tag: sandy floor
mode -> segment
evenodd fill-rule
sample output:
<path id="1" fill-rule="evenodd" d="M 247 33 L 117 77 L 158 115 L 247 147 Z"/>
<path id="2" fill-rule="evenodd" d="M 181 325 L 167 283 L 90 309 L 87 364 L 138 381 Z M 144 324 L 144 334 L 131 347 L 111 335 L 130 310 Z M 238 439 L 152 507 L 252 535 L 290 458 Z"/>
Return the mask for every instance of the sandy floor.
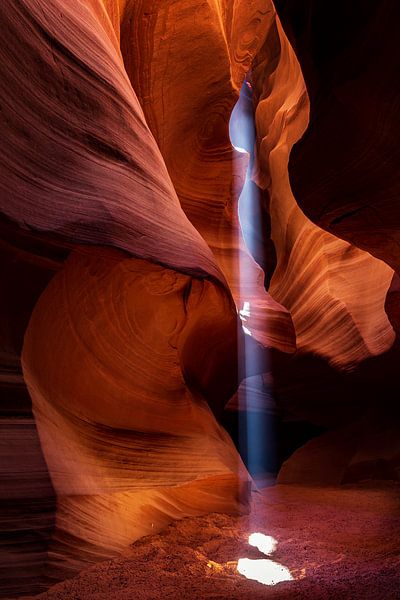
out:
<path id="1" fill-rule="evenodd" d="M 322 489 L 281 486 L 268 488 L 255 495 L 252 515 L 239 518 L 214 514 L 203 518 L 187 519 L 172 525 L 161 534 L 145 538 L 136 543 L 126 556 L 91 567 L 72 580 L 58 584 L 37 598 L 71 600 L 154 600 L 160 598 L 164 600 L 207 599 L 218 600 L 297 599 L 330 599 L 391 600 L 400 599 L 400 486 L 383 485 L 372 489 L 366 487 L 347 487 L 340 489 Z M 248 535 L 254 532 L 260 532 L 275 538 L 279 544 L 270 558 L 289 568 L 294 580 L 269 586 L 247 579 L 236 571 L 236 561 L 240 558 L 267 559 L 260 551 L 248 544 Z"/>

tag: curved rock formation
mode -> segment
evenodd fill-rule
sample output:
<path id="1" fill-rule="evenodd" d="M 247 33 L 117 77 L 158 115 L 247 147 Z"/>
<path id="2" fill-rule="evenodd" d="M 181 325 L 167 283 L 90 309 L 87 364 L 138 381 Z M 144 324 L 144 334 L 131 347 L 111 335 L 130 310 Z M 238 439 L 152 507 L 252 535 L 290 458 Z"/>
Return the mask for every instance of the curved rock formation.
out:
<path id="1" fill-rule="evenodd" d="M 73 359 L 66 344 L 58 355 L 50 345 L 48 360 L 42 362 L 52 326 L 56 332 L 63 324 L 63 312 L 58 304 L 51 305 L 55 312 L 49 313 L 52 286 L 45 291 L 37 310 L 54 319 L 49 330 L 46 321 L 27 340 L 34 345 L 36 363 L 28 351 L 25 357 L 25 379 L 29 385 L 44 451 L 58 499 L 57 530 L 63 532 L 52 553 L 61 560 L 61 573 L 120 548 L 153 525 L 157 527 L 172 518 L 210 510 L 241 510 L 246 500 L 237 499 L 237 490 L 248 477 L 244 471 L 238 476 L 237 455 L 226 434 L 217 426 L 199 391 L 205 396 L 217 414 L 237 384 L 237 317 L 222 274 L 207 245 L 183 213 L 163 161 L 123 67 L 116 34 L 120 7 L 107 2 L 112 24 L 101 1 L 63 3 L 57 0 L 43 7 L 41 2 L 29 0 L 0 8 L 1 51 L 2 154 L 0 199 L 5 230 L 19 233 L 8 260 L 11 265 L 29 237 L 27 263 L 32 256 L 32 277 L 36 268 L 35 247 L 45 238 L 43 253 L 44 272 L 33 289 L 26 287 L 26 319 L 8 297 L 4 303 L 10 323 L 20 317 L 17 331 L 10 325 L 11 335 L 20 339 L 38 295 L 58 266 L 58 246 L 62 256 L 78 242 L 114 246 L 129 253 L 212 281 L 197 282 L 159 267 L 151 277 L 155 299 L 144 307 L 135 295 L 128 298 L 138 310 L 141 305 L 152 326 L 141 334 L 149 336 L 145 343 L 152 349 L 154 365 L 160 357 L 155 351 L 158 326 L 169 327 L 175 316 L 169 315 L 162 282 L 175 277 L 183 282 L 179 293 L 200 301 L 202 314 L 191 313 L 195 321 L 183 331 L 181 348 L 174 348 L 175 362 L 167 363 L 181 383 L 175 394 L 169 389 L 168 374 L 160 373 L 148 392 L 147 401 L 156 387 L 166 403 L 164 418 L 176 432 L 172 435 L 169 474 L 164 477 L 151 452 L 149 460 L 156 475 L 144 486 L 150 491 L 133 500 L 123 492 L 125 482 L 107 488 L 107 470 L 92 464 L 94 452 L 110 453 L 119 437 L 129 447 L 129 434 L 112 433 L 114 405 L 99 425 L 92 413 L 87 435 L 96 438 L 96 424 L 105 428 L 103 450 L 98 439 L 96 449 L 85 450 L 85 426 L 76 414 L 73 424 L 54 407 L 54 390 L 45 386 L 59 374 L 66 405 L 75 397 L 70 387 L 74 377 Z M 155 427 L 154 409 L 142 407 L 142 422 L 137 423 L 136 458 L 126 459 L 122 477 L 140 483 L 143 475 L 135 470 L 135 462 L 157 443 L 139 428 Z M 54 282 L 67 280 L 67 294 L 79 293 L 80 270 L 71 284 L 66 269 Z M 186 395 L 181 434 L 177 430 L 178 397 Z M 89 464 L 105 477 L 104 487 L 98 492 Z M 92 307 L 95 327 L 102 328 L 102 313 L 96 301 Z M 181 473 L 173 473 L 179 452 L 186 465 Z M 118 306 L 116 319 L 123 318 L 128 295 Z M 200 335 L 203 354 L 200 361 L 193 351 Z M 96 384 L 94 364 L 88 364 L 87 379 Z M 93 249 L 93 260 L 101 260 L 103 249 Z M 90 278 L 86 292 L 90 296 L 97 289 Z M 88 398 L 84 397 L 81 405 L 87 422 Z M 142 272 L 153 269 L 151 263 L 142 260 Z M 83 486 L 77 499 L 75 485 L 79 480 Z M 175 488 L 166 495 L 152 489 Z M 179 318 L 188 321 L 181 302 Z M 103 529 L 93 521 L 93 506 Z M 8 52 L 17 39 L 19 52 Z M 83 492 L 96 498 L 86 504 Z M 152 330 L 154 313 L 161 322 Z M 110 403 L 114 393 L 108 388 L 106 400 Z M 113 367 L 118 363 L 109 357 L 104 359 Z M 157 310 L 157 295 L 165 308 Z M 139 508 L 147 500 L 152 509 Z M 116 429 L 126 428 L 125 417 Z M 140 404 L 132 386 L 134 403 Z M 179 435 L 183 446 L 177 451 Z M 150 371 L 150 350 L 146 364 Z M 34 441 L 28 447 L 36 453 Z M 85 537 L 90 543 L 85 550 Z M 18 365 L 18 350 L 14 362 Z"/>
<path id="2" fill-rule="evenodd" d="M 209 329 L 202 345 L 215 358 L 215 345 L 222 352 L 229 351 L 236 336 L 236 314 L 225 294 L 210 282 L 197 280 L 142 260 L 126 258 L 118 252 L 94 247 L 73 252 L 62 271 L 52 280 L 36 306 L 26 333 L 22 358 L 25 380 L 31 395 L 41 442 L 57 495 L 57 546 L 52 550 L 55 557 L 63 554 L 63 568 L 77 569 L 85 561 L 98 560 L 119 551 L 137 538 L 159 529 L 173 518 L 211 511 L 234 512 L 246 508 L 247 489 L 246 476 L 229 436 L 216 422 L 207 404 L 197 392 L 189 392 L 182 373 L 188 351 L 184 346 L 193 334 L 193 322 L 209 311 L 219 325 L 215 332 Z M 72 542 L 74 555 L 68 557 L 68 546 Z M 220 370 L 221 379 L 231 374 Z"/>
<path id="3" fill-rule="evenodd" d="M 398 175 L 399 151 L 398 103 L 400 95 L 399 77 L 400 57 L 397 47 L 397 26 L 400 16 L 400 4 L 389 0 L 373 0 L 369 2 L 338 0 L 334 9 L 328 4 L 313 1 L 276 0 L 276 7 L 301 65 L 311 102 L 310 125 L 305 135 L 292 154 L 290 162 L 290 177 L 296 199 L 309 218 L 321 227 L 385 261 L 395 270 L 399 271 L 399 248 L 400 214 L 398 207 L 399 181 Z"/>
<path id="4" fill-rule="evenodd" d="M 265 344 L 292 353 L 296 347 L 290 314 L 266 293 L 263 286 L 264 274 L 249 254 L 242 237 L 238 217 L 238 198 L 243 187 L 248 159 L 233 149 L 229 135 L 229 121 L 246 73 L 263 41 L 273 14 L 272 6 L 258 0 L 250 5 L 242 0 L 231 2 L 188 0 L 153 2 L 127 1 L 121 24 L 121 47 L 127 72 L 141 104 L 148 124 L 156 139 L 184 211 L 211 249 L 227 280 L 238 309 L 242 309 L 245 302 L 252 308 L 245 325 L 256 339 Z"/>
<path id="5" fill-rule="evenodd" d="M 276 2 L 294 51 L 269 0 L 50 0 L 24 0 L 0 4 L 1 135 L 0 196 L 3 278 L 10 283 L 0 297 L 1 380 L 7 414 L 4 477 L 9 477 L 4 500 L 16 506 L 32 501 L 38 513 L 21 525 L 14 514 L 2 518 L 13 532 L 28 540 L 29 552 L 18 554 L 18 574 L 29 560 L 33 574 L 43 573 L 54 500 L 42 450 L 57 497 L 56 529 L 50 549 L 52 576 L 65 577 L 88 563 L 117 553 L 138 537 L 155 531 L 172 519 L 214 511 L 236 512 L 248 509 L 249 478 L 230 438 L 216 421 L 244 374 L 248 377 L 242 388 L 255 402 L 243 403 L 240 394 L 231 402 L 232 413 L 276 411 L 276 419 L 307 417 L 316 426 L 337 429 L 300 449 L 282 470 L 281 480 L 305 479 L 313 449 L 320 448 L 320 460 L 310 480 L 319 482 L 327 473 L 325 460 L 335 443 L 344 445 L 331 469 L 329 482 L 351 481 L 371 470 L 376 458 L 397 471 L 394 436 L 383 450 L 379 428 L 355 419 L 357 380 L 371 366 L 372 396 L 385 378 L 386 359 L 391 373 L 398 348 L 387 359 L 395 335 L 385 313 L 385 301 L 397 261 L 397 209 L 393 209 L 392 130 L 383 118 L 381 135 L 376 135 L 385 103 L 391 116 L 395 98 L 378 66 L 389 63 L 387 38 L 364 72 L 361 51 L 371 49 L 382 26 L 372 24 L 378 15 L 395 23 L 393 6 L 385 15 L 371 2 L 359 30 L 352 19 L 334 54 L 322 40 L 321 63 L 306 32 L 318 36 L 328 13 L 311 0 L 306 3 L 310 21 L 304 19 L 304 3 Z M 379 75 L 367 108 L 360 105 L 371 72 Z M 392 324 L 397 325 L 396 287 L 386 305 Z M 41 443 L 40 447 L 24 385 L 29 388 Z M 287 358 L 275 373 L 261 374 L 283 355 Z M 241 143 L 235 141 L 246 120 L 250 129 Z M 353 79 L 346 47 L 357 57 Z M 365 440 L 365 431 L 378 440 L 371 450 Z M 24 334 L 23 382 L 19 359 Z M 249 335 L 244 339 L 238 312 Z M 339 122 L 347 136 L 335 133 Z"/>
<path id="6" fill-rule="evenodd" d="M 308 97 L 299 64 L 275 15 L 274 4 L 234 2 L 189 3 L 182 1 L 170 3 L 127 2 L 122 18 L 121 46 L 127 71 L 167 166 L 184 211 L 211 248 L 228 281 L 238 308 L 249 305 L 252 309 L 246 320 L 246 328 L 261 342 L 288 351 L 299 350 L 324 356 L 341 368 L 352 366 L 369 356 L 383 353 L 393 344 L 394 334 L 384 311 L 385 298 L 392 276 L 392 269 L 314 226 L 299 209 L 291 192 L 287 171 L 288 157 L 293 144 L 303 135 L 308 123 Z M 277 254 L 277 264 L 268 295 L 262 289 L 263 277 L 252 260 L 243 241 L 237 216 L 237 199 L 244 182 L 245 159 L 232 151 L 228 133 L 228 121 L 246 72 L 250 67 L 256 110 L 255 120 L 258 154 L 253 179 L 268 195 L 272 237 Z M 195 43 L 196 60 L 191 49 Z"/>
<path id="7" fill-rule="evenodd" d="M 292 194 L 287 169 L 289 154 L 293 145 L 303 134 L 307 127 L 309 110 L 307 94 L 302 74 L 296 57 L 277 19 L 270 27 L 264 46 L 255 59 L 251 77 L 256 103 L 256 120 L 258 164 L 253 176 L 260 187 L 268 190 L 270 199 L 271 235 L 277 252 L 277 264 L 269 290 L 272 296 L 289 310 L 294 324 L 298 349 L 325 357 L 339 367 L 352 366 L 370 356 L 380 354 L 390 348 L 395 336 L 384 310 L 385 299 L 393 274 L 392 269 L 380 261 L 325 232 L 308 220 L 298 206 Z M 322 194 L 319 202 L 325 202 Z"/>
<path id="8" fill-rule="evenodd" d="M 3 7 L 0 11 L 0 28 L 2 35 L 0 62 L 2 117 L 0 191 L 2 213 L 21 226 L 40 232 L 50 232 L 70 241 L 115 246 L 134 255 L 202 276 L 210 275 L 223 280 L 207 245 L 185 217 L 158 149 L 145 121 L 142 111 L 125 72 L 117 40 L 100 1 L 66 3 L 61 0 L 53 0 L 44 10 L 41 2 L 28 0 Z M 17 39 L 19 52 L 10 51 Z"/>

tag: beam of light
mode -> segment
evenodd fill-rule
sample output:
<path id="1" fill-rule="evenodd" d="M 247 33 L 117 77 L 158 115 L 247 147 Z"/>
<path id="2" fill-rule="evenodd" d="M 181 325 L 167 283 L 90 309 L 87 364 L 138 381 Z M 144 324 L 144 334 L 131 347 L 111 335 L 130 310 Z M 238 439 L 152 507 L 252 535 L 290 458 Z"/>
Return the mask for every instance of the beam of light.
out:
<path id="1" fill-rule="evenodd" d="M 238 258 L 239 284 L 239 316 L 244 334 L 243 345 L 239 350 L 240 369 L 243 375 L 243 379 L 247 379 L 254 371 L 254 344 L 251 339 L 254 335 L 253 329 L 257 321 L 251 313 L 251 306 L 254 296 L 254 292 L 257 288 L 258 270 L 253 271 L 252 261 L 249 257 L 257 244 L 257 240 L 262 238 L 261 223 L 258 217 L 260 200 L 259 195 L 259 190 L 252 180 L 252 175 L 255 158 L 255 146 L 256 136 L 252 86 L 246 80 L 241 87 L 238 101 L 232 112 L 229 124 L 229 133 L 232 146 L 240 152 L 248 154 L 248 165 L 243 185 L 238 201 L 238 217 L 239 227 L 237 245 L 239 249 Z M 239 386 L 238 395 L 241 410 L 238 437 L 239 451 L 250 473 L 253 477 L 263 471 L 267 444 L 267 433 L 265 429 L 265 419 L 260 419 L 259 415 L 248 409 L 250 401 L 249 393 L 246 386 Z"/>
<path id="2" fill-rule="evenodd" d="M 293 578 L 289 570 L 282 565 L 269 559 L 254 559 L 243 558 L 238 560 L 237 571 L 249 579 L 255 580 L 262 584 L 272 586 L 284 581 L 291 581 Z"/>

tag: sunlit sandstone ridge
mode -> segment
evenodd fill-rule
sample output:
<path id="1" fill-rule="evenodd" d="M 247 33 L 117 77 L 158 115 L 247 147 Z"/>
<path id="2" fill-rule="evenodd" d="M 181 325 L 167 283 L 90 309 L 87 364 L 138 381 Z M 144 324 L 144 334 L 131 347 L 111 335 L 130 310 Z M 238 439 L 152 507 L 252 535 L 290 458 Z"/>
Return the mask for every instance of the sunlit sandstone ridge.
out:
<path id="1" fill-rule="evenodd" d="M 400 92 L 400 82 L 397 76 L 400 66 L 400 56 L 395 43 L 398 33 L 399 3 L 390 0 L 374 1 L 368 3 L 337 0 L 334 11 L 328 3 L 318 3 L 313 0 L 275 0 L 284 28 L 294 48 L 302 69 L 311 103 L 309 129 L 291 155 L 289 172 L 296 201 L 311 220 L 328 231 L 383 260 L 399 272 L 400 216 L 398 198 L 399 187 L 398 168 L 400 152 L 398 141 L 398 100 Z M 300 17 L 307 14 L 307 20 Z"/>
<path id="2" fill-rule="evenodd" d="M 394 340 L 394 333 L 384 310 L 385 298 L 393 276 L 392 268 L 381 261 L 324 231 L 310 221 L 299 208 L 291 191 L 287 167 L 290 150 L 306 130 L 309 116 L 309 103 L 303 77 L 296 57 L 277 19 L 270 28 L 263 48 L 258 54 L 254 63 L 251 78 L 255 97 L 258 164 L 253 175 L 260 187 L 267 190 L 269 198 L 269 212 L 271 216 L 271 234 L 277 253 L 277 265 L 271 279 L 270 292 L 275 299 L 289 309 L 294 324 L 298 349 L 324 356 L 339 366 L 353 365 L 371 355 L 377 355 L 389 349 Z M 323 191 L 319 202 L 324 203 Z"/>
<path id="3" fill-rule="evenodd" d="M 345 368 L 390 349 L 394 336 L 383 308 L 392 268 L 317 227 L 302 214 L 291 192 L 287 168 L 290 150 L 307 128 L 309 108 L 303 75 L 271 3 L 264 1 L 131 1 L 26 0 L 0 4 L 2 43 L 0 50 L 2 125 L 0 140 L 0 201 L 4 227 L 13 241 L 4 250 L 6 264 L 18 263 L 22 279 L 28 273 L 38 273 L 38 285 L 27 279 L 24 329 L 33 308 L 23 351 L 24 380 L 29 388 L 42 448 L 57 497 L 56 529 L 49 553 L 63 575 L 124 548 L 134 539 L 158 528 L 172 519 L 212 511 L 236 512 L 247 509 L 248 477 L 229 437 L 215 419 L 237 386 L 237 308 L 248 302 L 252 313 L 246 327 L 258 342 L 283 352 L 310 352 Z M 229 120 L 246 73 L 254 93 L 257 157 L 252 176 L 260 191 L 266 228 L 264 243 L 275 246 L 277 265 L 271 267 L 269 296 L 263 286 L 264 274 L 251 256 L 241 236 L 236 207 L 248 160 L 233 150 L 229 137 Z M 11 282 L 4 305 L 11 322 L 19 320 L 12 301 L 20 288 Z M 12 349 L 10 362 L 18 369 L 19 342 Z M 244 265 L 245 279 L 239 280 L 238 262 Z"/>
<path id="4" fill-rule="evenodd" d="M 229 283 L 238 307 L 249 301 L 251 313 L 246 325 L 257 339 L 264 342 L 268 339 L 283 349 L 291 349 L 278 338 L 277 330 L 290 335 L 289 322 L 282 330 L 284 315 L 263 291 L 261 278 L 243 243 L 237 218 L 238 179 L 243 183 L 243 158 L 230 147 L 228 122 L 246 72 L 253 87 L 258 161 L 252 175 L 265 197 L 264 209 L 271 218 L 271 235 L 277 253 L 277 262 L 270 289 L 271 296 L 289 311 L 294 324 L 297 348 L 321 355 L 341 366 L 353 365 L 371 355 L 379 354 L 392 346 L 394 334 L 384 311 L 384 301 L 394 272 L 382 262 L 325 232 L 308 220 L 298 207 L 291 191 L 287 169 L 289 154 L 294 143 L 300 139 L 308 125 L 309 105 L 306 88 L 299 64 L 277 18 L 271 2 L 190 2 L 182 1 L 170 3 L 127 2 L 121 24 L 121 46 L 127 71 L 164 158 L 184 211 L 210 246 Z M 238 281 L 239 253 L 244 261 L 247 285 Z M 264 232 L 266 245 L 269 231 Z"/>
<path id="5" fill-rule="evenodd" d="M 235 512 L 247 509 L 248 477 L 229 437 L 216 422 L 211 409 L 218 413 L 237 385 L 237 315 L 229 290 L 209 247 L 183 213 L 162 158 L 125 71 L 114 32 L 100 3 L 31 2 L 0 7 L 1 26 L 4 33 L 1 59 L 3 120 L 2 127 L 1 201 L 7 232 L 25 232 L 32 249 L 22 259 L 35 265 L 36 255 L 49 254 L 44 267 L 44 286 L 70 248 L 82 243 L 92 246 L 88 254 L 73 254 L 40 298 L 27 334 L 23 357 L 24 379 L 30 392 L 42 448 L 57 497 L 56 531 L 50 550 L 53 564 L 59 563 L 61 577 L 87 562 L 109 555 L 174 518 L 216 510 Z M 125 382 L 124 393 L 116 371 L 123 358 L 131 365 L 132 381 Z M 34 302 L 39 293 L 28 286 L 26 292 Z M 18 40 L 19 52 L 6 52 Z M 151 467 L 142 467 L 147 451 Z M 15 236 L 14 243 L 25 242 L 24 236 Z M 123 259 L 129 267 L 117 269 Z M 128 326 L 132 318 L 139 329 Z M 119 326 L 122 334 L 114 339 Z M 145 364 L 148 381 L 143 378 Z"/>
<path id="6" fill-rule="evenodd" d="M 127 1 L 122 17 L 121 30 L 121 47 L 126 69 L 143 109 L 148 124 L 156 139 L 184 211 L 211 248 L 218 263 L 227 278 L 238 308 L 242 308 L 245 301 L 251 305 L 251 312 L 247 324 L 253 335 L 265 345 L 272 345 L 287 352 L 295 351 L 293 326 L 288 311 L 270 298 L 263 287 L 264 274 L 248 253 L 241 234 L 238 219 L 238 198 L 244 183 L 247 157 L 233 150 L 229 135 L 229 120 L 243 81 L 274 17 L 273 7 L 260 0 L 255 2 L 193 1 L 181 0 L 177 2 L 165 2 Z M 239 262 L 243 268 L 240 280 Z"/>
<path id="7" fill-rule="evenodd" d="M 59 544 L 52 552 L 56 556 L 71 537 L 78 540 L 75 556 L 69 558 L 70 568 L 79 567 L 82 562 L 103 558 L 122 549 L 139 537 L 157 531 L 171 519 L 210 511 L 239 512 L 247 506 L 247 477 L 228 434 L 217 424 L 208 405 L 196 390 L 190 391 L 184 379 L 189 344 L 196 344 L 196 326 L 207 329 L 207 338 L 201 340 L 215 368 L 222 373 L 231 348 L 235 349 L 236 318 L 226 294 L 210 282 L 198 280 L 141 260 L 128 258 L 115 251 L 83 248 L 72 253 L 64 268 L 51 282 L 36 307 L 26 334 L 23 355 L 24 374 L 34 405 L 34 412 L 42 445 L 58 499 L 56 538 Z M 219 320 L 215 337 L 212 325 L 214 319 Z"/>

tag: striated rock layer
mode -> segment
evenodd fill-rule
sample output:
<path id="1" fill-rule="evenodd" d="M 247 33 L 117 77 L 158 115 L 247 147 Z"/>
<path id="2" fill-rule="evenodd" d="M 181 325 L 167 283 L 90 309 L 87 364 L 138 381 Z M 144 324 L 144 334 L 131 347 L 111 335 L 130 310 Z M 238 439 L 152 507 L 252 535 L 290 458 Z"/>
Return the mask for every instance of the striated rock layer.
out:
<path id="1" fill-rule="evenodd" d="M 241 0 L 226 2 L 192 0 L 153 2 L 127 1 L 121 24 L 121 47 L 127 72 L 141 104 L 148 124 L 157 142 L 185 214 L 207 242 L 227 280 L 238 309 L 242 309 L 246 301 L 252 308 L 245 325 L 259 342 L 292 353 L 296 346 L 290 314 L 266 293 L 263 284 L 264 274 L 249 254 L 241 234 L 238 216 L 238 198 L 243 185 L 248 158 L 233 149 L 229 135 L 229 121 L 246 73 L 262 43 L 269 23 L 273 16 L 272 7 L 259 0 L 250 4 Z"/>
<path id="2" fill-rule="evenodd" d="M 290 176 L 296 199 L 307 216 L 323 228 L 385 261 L 398 272 L 399 266 L 399 249 L 400 215 L 398 204 L 399 186 L 398 170 L 399 158 L 399 131 L 398 108 L 400 89 L 398 74 L 400 63 L 397 41 L 400 4 L 389 0 L 372 0 L 368 2 L 339 0 L 333 10 L 329 4 L 312 1 L 276 0 L 278 12 L 301 65 L 311 102 L 310 123 L 307 132 L 292 154 L 290 162 Z"/>
<path id="3" fill-rule="evenodd" d="M 172 519 L 214 511 L 235 512 L 247 509 L 249 478 L 231 441 L 216 421 L 243 374 L 243 347 L 253 356 L 247 376 L 268 370 L 265 348 L 314 357 L 329 368 L 346 370 L 390 349 L 395 336 L 385 312 L 385 300 L 396 265 L 394 243 L 383 244 L 383 236 L 394 237 L 387 213 L 393 204 L 391 177 L 385 177 L 388 152 L 380 167 L 374 150 L 362 155 L 365 137 L 354 135 L 357 127 L 368 132 L 366 115 L 356 102 L 359 120 L 348 129 L 355 161 L 348 161 L 351 177 L 336 180 L 337 162 L 349 159 L 345 143 L 338 144 L 333 131 L 337 122 L 350 123 L 347 108 L 326 124 L 326 116 L 337 104 L 317 104 L 318 92 L 296 31 L 288 30 L 305 73 L 307 90 L 298 61 L 270 1 L 260 0 L 150 0 L 23 0 L 0 5 L 1 136 L 0 200 L 4 278 L 12 283 L 1 293 L 1 372 L 7 418 L 3 455 L 8 463 L 2 475 L 24 473 L 7 484 L 4 501 L 37 499 L 38 516 L 19 526 L 15 515 L 2 519 L 24 539 L 40 536 L 36 564 L 34 541 L 18 560 L 20 572 L 26 559 L 35 575 L 43 572 L 53 515 L 52 484 L 57 496 L 56 528 L 50 549 L 52 576 L 65 577 L 88 563 L 118 553 L 133 540 L 160 528 Z M 341 482 L 380 455 L 397 465 L 392 449 L 370 450 L 360 441 L 343 448 L 332 470 Z M 363 187 L 360 168 L 370 171 L 373 191 L 380 177 L 386 181 L 379 214 L 386 223 L 374 238 L 372 218 L 359 221 L 358 201 Z M 249 136 L 240 155 L 229 136 L 229 122 L 246 76 L 252 100 L 241 98 L 231 122 L 231 132 L 242 129 L 243 111 L 250 121 Z M 324 450 L 361 432 L 342 423 L 344 436 L 329 433 L 315 444 Z M 293 416 L 304 410 L 288 368 L 284 373 Z M 319 135 L 334 141 L 325 161 L 319 162 Z M 353 98 L 351 83 L 333 87 L 337 97 Z M 296 12 L 289 1 L 285 10 L 277 3 L 286 27 Z M 299 473 L 312 443 L 293 460 Z M 252 339 L 245 343 L 238 322 L 238 310 Z M 239 196 L 243 184 L 254 191 L 254 202 Z M 342 192 L 350 178 L 359 188 L 349 187 L 350 207 Z M 30 415 L 25 383 L 32 398 L 36 426 Z M 291 160 L 291 181 L 288 174 L 289 153 L 304 134 Z M 386 151 L 392 134 L 385 125 L 383 135 Z M 352 232 L 353 203 L 357 212 L 357 232 Z M 336 211 L 337 196 L 345 203 L 347 212 Z M 281 480 L 294 480 L 287 463 Z M 19 356 L 25 333 L 22 381 Z M 362 94 L 366 76 L 358 78 Z M 308 2 L 313 19 L 315 2 Z"/>
<path id="4" fill-rule="evenodd" d="M 319 354 L 340 367 L 350 367 L 368 357 L 388 350 L 394 341 L 394 333 L 384 311 L 385 298 L 393 273 L 388 266 L 328 234 L 308 220 L 298 207 L 292 194 L 287 172 L 290 149 L 307 128 L 309 112 L 307 92 L 299 64 L 276 16 L 273 4 L 262 2 L 190 2 L 181 0 L 177 2 L 127 2 L 121 25 L 121 46 L 126 68 L 147 120 L 160 148 L 184 211 L 211 248 L 228 281 L 239 310 L 247 303 L 251 306 L 245 327 L 261 342 L 288 351 L 298 350 Z M 246 160 L 232 149 L 229 138 L 228 122 L 244 77 L 251 67 L 249 78 L 253 87 L 257 154 L 252 178 L 267 199 L 266 205 L 271 223 L 271 235 L 277 255 L 277 264 L 268 294 L 263 291 L 263 276 L 253 262 L 243 241 L 238 220 L 238 195 L 243 185 Z M 267 244 L 268 230 L 260 233 Z M 250 206 L 249 211 L 257 216 L 256 206 Z"/>
<path id="5" fill-rule="evenodd" d="M 339 367 L 351 366 L 370 356 L 380 354 L 390 348 L 394 340 L 394 333 L 384 310 L 385 299 L 393 274 L 392 269 L 380 261 L 325 232 L 310 221 L 299 208 L 292 194 L 287 169 L 289 154 L 293 145 L 303 134 L 308 125 L 309 105 L 304 80 L 296 57 L 277 18 L 271 25 L 263 47 L 255 59 L 251 77 L 256 104 L 257 164 L 253 176 L 261 188 L 268 190 L 271 224 L 271 235 L 277 253 L 277 265 L 273 274 L 269 290 L 273 297 L 289 310 L 294 324 L 298 349 L 325 357 Z M 325 201 L 321 192 L 320 203 Z"/>
<path id="6" fill-rule="evenodd" d="M 0 174 L 0 209 L 3 214 L 23 227 L 40 232 L 52 232 L 70 241 L 115 246 L 134 255 L 203 276 L 208 275 L 223 280 L 207 246 L 183 214 L 164 163 L 124 69 L 116 38 L 100 1 L 83 2 L 54 0 L 45 6 L 35 0 L 3 6 L 0 12 L 0 28 L 2 32 L 2 47 L 0 51 L 2 122 L 0 150 L 3 157 Z M 9 51 L 18 39 L 18 51 Z"/>
<path id="7" fill-rule="evenodd" d="M 218 353 L 230 352 L 236 333 L 236 315 L 225 295 L 209 282 L 200 281 L 142 260 L 130 259 L 113 250 L 81 249 L 74 252 L 43 294 L 34 311 L 26 334 L 22 359 L 25 379 L 33 401 L 33 407 L 40 438 L 57 496 L 56 542 L 52 552 L 54 558 L 67 552 L 72 539 L 73 549 L 62 569 L 77 569 L 85 561 L 94 561 L 119 551 L 135 539 L 159 529 L 173 518 L 211 511 L 235 512 L 245 510 L 247 494 L 246 476 L 229 436 L 216 422 L 209 407 L 198 393 L 189 391 L 183 376 L 188 341 L 197 335 L 192 323 L 209 311 L 220 324 L 215 337 L 210 329 L 205 343 L 214 368 L 218 368 Z"/>
<path id="8" fill-rule="evenodd" d="M 60 267 L 60 257 L 64 251 L 57 245 L 43 243 L 28 231 L 19 230 L 10 224 L 0 220 L 1 239 L 0 244 L 0 341 L 0 565 L 0 596 L 10 597 L 26 593 L 37 593 L 45 589 L 45 578 L 48 544 L 54 527 L 56 504 L 55 494 L 44 457 L 31 408 L 31 400 L 23 377 L 20 356 L 24 335 L 32 310 L 42 291 Z"/>
<path id="9" fill-rule="evenodd" d="M 117 272 L 113 284 L 110 272 L 124 257 L 93 247 L 91 277 L 78 261 L 74 278 L 68 266 L 43 294 L 36 312 L 44 319 L 33 318 L 26 341 L 23 376 L 30 390 L 44 455 L 57 496 L 57 527 L 52 550 L 53 562 L 59 562 L 59 577 L 85 563 L 118 551 L 136 537 L 163 525 L 170 519 L 211 510 L 245 510 L 248 478 L 226 433 L 217 425 L 204 397 L 217 414 L 233 392 L 237 381 L 237 316 L 225 280 L 205 242 L 183 213 L 160 153 L 124 69 L 117 38 L 101 2 L 50 2 L 28 1 L 0 7 L 0 21 L 3 43 L 0 53 L 2 115 L 0 201 L 6 231 L 18 234 L 4 260 L 9 274 L 29 237 L 20 280 L 28 263 L 35 285 L 22 287 L 22 310 L 13 300 L 18 294 L 11 288 L 2 299 L 7 326 L 4 335 L 19 338 L 12 347 L 4 372 L 14 363 L 20 381 L 19 347 L 31 310 L 53 273 L 60 267 L 58 258 L 78 242 L 113 246 L 140 258 L 140 268 L 134 260 L 125 258 L 136 274 L 124 276 Z M 38 447 L 35 426 L 29 434 L 13 419 L 11 430 L 20 434 L 11 467 L 25 471 L 23 445 L 32 453 L 32 487 L 43 483 L 43 504 L 52 505 L 52 492 Z M 93 361 L 84 362 L 84 348 L 75 346 L 74 331 L 64 331 L 67 308 L 52 295 L 56 285 L 65 285 L 65 302 L 75 294 L 74 316 L 88 327 Z M 28 520 L 18 528 L 33 526 L 32 536 L 42 535 L 44 552 L 33 559 L 35 575 L 44 573 L 45 538 L 51 527 L 51 510 L 36 521 Z M 126 386 L 125 411 L 116 407 L 120 400 L 119 380 L 123 363 L 131 368 Z M 123 331 L 127 309 L 140 316 L 140 332 Z M 101 303 L 101 283 L 109 272 L 108 286 L 123 286 L 116 306 L 111 303 L 115 294 L 108 288 Z M 128 337 L 107 342 L 105 356 L 97 334 L 116 336 L 114 321 Z M 107 387 L 98 375 L 98 351 L 115 384 Z M 108 299 L 116 312 L 108 316 L 111 332 L 104 329 L 102 308 Z M 15 579 L 31 558 L 25 546 L 15 570 Z M 6 499 L 19 491 L 28 499 L 27 487 L 19 486 L 17 490 L 6 489 Z M 35 253 L 42 237 L 47 240 L 39 262 Z M 193 304 L 196 297 L 202 309 L 189 311 L 184 299 Z M 85 294 L 91 299 L 90 316 L 83 311 Z M 176 278 L 176 301 L 167 302 L 169 285 L 172 298 Z M 152 293 L 145 294 L 140 280 L 145 278 Z M 106 410 L 101 419 L 97 414 L 103 401 Z M 8 52 L 18 39 L 18 52 Z M 120 13 L 114 5 L 113 24 Z M 17 535 L 15 522 L 6 522 Z M 153 266 L 157 263 L 167 264 L 171 269 Z M 144 455 L 149 459 L 141 471 Z"/>

